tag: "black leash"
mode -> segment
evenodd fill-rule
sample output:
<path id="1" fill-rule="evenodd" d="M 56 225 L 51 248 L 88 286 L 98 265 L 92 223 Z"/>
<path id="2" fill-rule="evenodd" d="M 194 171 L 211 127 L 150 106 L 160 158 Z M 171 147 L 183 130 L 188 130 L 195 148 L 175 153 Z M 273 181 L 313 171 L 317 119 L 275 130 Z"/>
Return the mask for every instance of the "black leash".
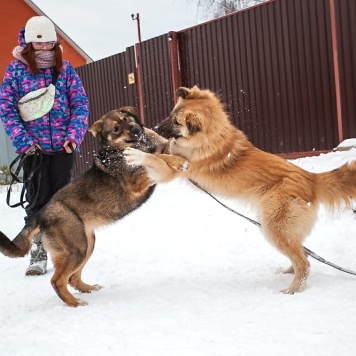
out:
<path id="1" fill-rule="evenodd" d="M 309 256 L 317 260 L 322 263 L 326 264 L 334 268 L 349 274 L 356 275 L 356 272 L 346 269 L 334 264 L 334 263 L 328 261 L 323 258 L 307 248 L 303 246 L 304 252 Z M 198 188 L 207 194 L 211 197 L 217 202 L 224 207 L 230 211 L 243 218 L 247 220 L 253 224 L 259 227 L 261 227 L 260 223 L 234 210 L 223 203 L 210 193 L 205 190 L 201 187 L 195 182 L 189 179 L 190 182 Z"/>
<path id="2" fill-rule="evenodd" d="M 17 156 L 10 165 L 9 170 L 12 178 L 8 189 L 7 194 L 6 202 L 9 207 L 14 208 L 20 206 L 25 209 L 29 209 L 34 206 L 38 197 L 41 174 L 42 156 L 42 151 L 36 148 L 27 154 L 23 153 Z M 12 187 L 14 183 L 21 183 L 23 184 L 19 203 L 10 204 L 10 196 L 12 191 Z M 20 172 L 24 165 L 26 161 L 31 158 L 32 160 L 31 165 L 30 172 L 28 176 L 25 180 L 21 181 L 19 177 Z M 28 194 L 28 202 L 25 197 L 25 196 L 26 190 Z M 18 164 L 16 169 L 13 174 L 13 170 L 16 164 Z M 33 183 L 35 175 L 36 175 L 37 182 Z M 24 203 L 28 203 L 27 207 Z"/>

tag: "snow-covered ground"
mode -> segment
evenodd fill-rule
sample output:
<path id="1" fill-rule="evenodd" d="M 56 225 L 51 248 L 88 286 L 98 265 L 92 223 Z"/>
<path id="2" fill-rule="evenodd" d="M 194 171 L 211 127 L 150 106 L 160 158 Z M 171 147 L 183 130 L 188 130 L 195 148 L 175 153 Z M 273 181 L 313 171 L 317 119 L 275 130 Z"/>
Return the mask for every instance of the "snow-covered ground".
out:
<path id="1" fill-rule="evenodd" d="M 288 286 L 293 276 L 276 273 L 289 265 L 289 261 L 266 242 L 259 228 L 225 209 L 206 194 L 182 180 L 165 185 L 159 185 L 150 200 L 142 207 L 117 223 L 97 231 L 97 242 L 95 250 L 84 271 L 83 279 L 89 283 L 98 283 L 106 287 L 97 292 L 80 296 L 89 303 L 86 307 L 68 308 L 56 295 L 49 282 L 53 271 L 51 264 L 47 274 L 40 277 L 24 277 L 29 258 L 13 260 L 0 255 L 1 290 L 0 295 L 0 356 L 7 356 L 73 356 L 81 355 L 160 356 L 298 356 L 302 355 L 325 356 L 353 356 L 356 350 L 356 277 L 339 271 L 312 259 L 308 287 L 302 294 L 282 295 L 279 290 Z M 326 259 L 356 272 L 356 214 L 350 209 L 343 209 L 332 216 L 321 208 L 319 221 L 304 245 Z M 348 161 L 356 159 L 356 149 L 352 149 L 293 161 L 307 170 L 318 172 L 333 169 Z M 5 203 L 6 194 L 4 189 L 0 194 L 0 230 L 13 237 L 22 229 L 24 212 L 21 208 L 11 209 Z M 256 218 L 255 212 L 249 207 L 225 199 L 224 203 L 252 218 Z M 12 197 L 15 202 L 19 192 Z"/>

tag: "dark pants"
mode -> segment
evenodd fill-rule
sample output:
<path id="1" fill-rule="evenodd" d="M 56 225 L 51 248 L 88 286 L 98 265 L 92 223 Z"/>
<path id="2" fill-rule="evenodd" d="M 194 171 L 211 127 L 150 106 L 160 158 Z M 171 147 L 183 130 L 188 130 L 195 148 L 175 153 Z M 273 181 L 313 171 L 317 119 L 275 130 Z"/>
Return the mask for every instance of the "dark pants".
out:
<path id="1" fill-rule="evenodd" d="M 41 173 L 38 194 L 37 198 L 34 204 L 30 201 L 31 197 L 35 196 L 35 192 L 33 191 L 38 185 L 39 174 L 35 174 L 33 178 L 25 185 L 26 189 L 26 199 L 31 205 L 29 209 L 26 208 L 26 212 L 25 223 L 27 223 L 33 214 L 42 208 L 51 198 L 57 191 L 70 182 L 74 160 L 74 153 L 70 154 L 63 152 L 51 155 L 42 154 L 42 162 L 39 170 Z M 31 172 L 31 168 L 33 165 L 34 156 L 29 156 L 26 160 L 23 168 L 25 181 Z"/>

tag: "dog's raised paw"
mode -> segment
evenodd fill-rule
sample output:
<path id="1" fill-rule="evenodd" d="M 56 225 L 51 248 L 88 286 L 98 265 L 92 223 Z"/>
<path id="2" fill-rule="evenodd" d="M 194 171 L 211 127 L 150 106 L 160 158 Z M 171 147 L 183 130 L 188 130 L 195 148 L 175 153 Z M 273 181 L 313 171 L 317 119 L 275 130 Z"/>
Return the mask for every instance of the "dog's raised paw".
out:
<path id="1" fill-rule="evenodd" d="M 174 138 L 170 138 L 167 145 L 168 147 L 168 152 L 171 154 L 173 154 L 173 148 L 176 144 L 176 140 Z"/>
<path id="2" fill-rule="evenodd" d="M 184 171 L 188 170 L 190 166 L 190 165 L 189 161 L 185 161 L 182 166 L 180 170 L 181 171 L 183 172 Z"/>
<path id="3" fill-rule="evenodd" d="M 144 152 L 141 151 L 134 148 L 129 147 L 124 150 L 123 154 L 126 160 L 127 164 L 134 165 L 142 165 L 144 161 Z"/>

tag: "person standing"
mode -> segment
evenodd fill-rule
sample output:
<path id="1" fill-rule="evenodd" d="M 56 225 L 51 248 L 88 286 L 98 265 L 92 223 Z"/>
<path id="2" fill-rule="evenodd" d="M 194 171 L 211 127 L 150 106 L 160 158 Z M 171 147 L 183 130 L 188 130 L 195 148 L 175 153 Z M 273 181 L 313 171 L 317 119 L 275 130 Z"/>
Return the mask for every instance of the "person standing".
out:
<path id="1" fill-rule="evenodd" d="M 24 182 L 30 174 L 37 156 L 35 153 L 38 149 L 42 158 L 39 170 L 40 174 L 35 175 L 26 188 L 26 199 L 29 204 L 26 208 L 25 225 L 30 220 L 32 215 L 43 207 L 57 191 L 71 180 L 71 174 L 74 161 L 74 152 L 79 148 L 88 127 L 89 104 L 88 99 L 81 81 L 75 70 L 69 61 L 63 59 L 62 48 L 59 43 L 53 23 L 46 16 L 34 16 L 28 20 L 25 27 L 20 30 L 18 38 L 18 46 L 12 51 L 15 59 L 8 65 L 0 91 L 0 118 L 4 128 L 17 152 L 27 154 L 23 169 Z M 59 75 L 55 84 L 55 94 L 53 107 L 48 113 L 31 121 L 24 121 L 19 114 L 18 103 L 23 96 L 34 90 L 47 87 L 52 81 L 53 75 Z M 42 245 L 40 233 L 32 240 L 30 264 L 26 271 L 26 275 L 40 275 L 47 272 L 47 254 Z M 36 180 L 40 180 L 36 194 L 30 189 L 37 186 Z M 35 201 L 30 201 L 36 196 Z"/>

